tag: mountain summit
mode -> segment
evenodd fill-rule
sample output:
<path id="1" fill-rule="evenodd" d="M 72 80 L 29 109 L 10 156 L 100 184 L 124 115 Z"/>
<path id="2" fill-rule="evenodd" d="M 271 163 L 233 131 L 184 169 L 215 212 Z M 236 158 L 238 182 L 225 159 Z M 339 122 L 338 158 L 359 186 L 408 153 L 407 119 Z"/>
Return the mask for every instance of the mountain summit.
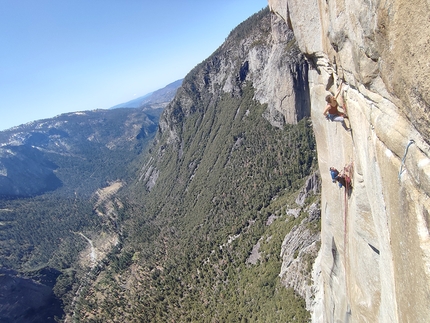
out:
<path id="1" fill-rule="evenodd" d="M 177 90 L 181 85 L 183 80 L 181 79 L 176 81 L 169 84 L 163 88 L 145 95 L 141 97 L 135 99 L 115 106 L 109 109 L 124 108 L 135 108 L 154 109 L 165 108 L 173 99 L 175 95 Z"/>

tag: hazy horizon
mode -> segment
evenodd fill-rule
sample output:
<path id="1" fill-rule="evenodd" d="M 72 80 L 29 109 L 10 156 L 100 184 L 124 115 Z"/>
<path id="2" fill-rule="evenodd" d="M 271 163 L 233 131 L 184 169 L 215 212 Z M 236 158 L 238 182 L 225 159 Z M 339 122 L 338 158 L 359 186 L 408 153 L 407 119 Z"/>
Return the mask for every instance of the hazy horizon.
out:
<path id="1" fill-rule="evenodd" d="M 6 46 L 0 57 L 0 88 L 1 106 L 0 131 L 32 121 L 53 117 L 63 113 L 99 109 L 107 109 L 150 93 L 186 76 L 190 70 L 213 53 L 223 42 L 234 28 L 253 14 L 267 6 L 267 0 L 224 0 L 213 3 L 205 3 L 186 1 L 178 3 L 173 1 L 163 2 L 141 1 L 143 2 L 105 0 L 64 2 L 17 0 L 12 2 L 4 1 L 0 15 L 0 34 Z"/>

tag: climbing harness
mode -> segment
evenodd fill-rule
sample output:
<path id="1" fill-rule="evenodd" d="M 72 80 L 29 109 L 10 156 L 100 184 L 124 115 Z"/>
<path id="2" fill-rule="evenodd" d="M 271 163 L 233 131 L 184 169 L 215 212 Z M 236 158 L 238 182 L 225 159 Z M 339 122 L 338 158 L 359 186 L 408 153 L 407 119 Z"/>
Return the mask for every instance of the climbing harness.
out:
<path id="1" fill-rule="evenodd" d="M 399 182 L 401 180 L 401 176 L 404 170 L 403 169 L 405 162 L 406 157 L 408 152 L 409 146 L 413 144 L 414 143 L 416 142 L 412 139 L 411 139 L 407 145 L 405 151 L 401 164 L 401 166 L 399 172 L 398 178 Z"/>

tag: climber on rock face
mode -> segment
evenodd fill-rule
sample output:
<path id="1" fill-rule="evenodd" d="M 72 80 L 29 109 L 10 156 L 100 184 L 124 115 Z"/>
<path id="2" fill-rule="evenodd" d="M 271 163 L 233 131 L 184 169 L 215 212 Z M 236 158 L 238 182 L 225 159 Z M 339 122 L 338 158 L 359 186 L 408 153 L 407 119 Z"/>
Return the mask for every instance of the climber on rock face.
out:
<path id="1" fill-rule="evenodd" d="M 351 167 L 352 166 L 349 165 L 345 166 L 342 172 L 340 172 L 334 167 L 330 167 L 330 169 L 329 169 L 333 184 L 334 183 L 338 183 L 339 188 L 345 187 L 346 188 L 351 188 Z"/>
<path id="2" fill-rule="evenodd" d="M 334 183 L 338 182 L 339 186 L 339 188 L 343 188 L 341 187 L 346 185 L 344 177 L 339 173 L 339 172 L 336 168 L 332 167 L 330 167 L 330 172 L 332 180 L 333 184 Z"/>
<path id="3" fill-rule="evenodd" d="M 328 120 L 335 122 L 341 122 L 343 127 L 347 130 L 351 130 L 346 126 L 344 118 L 348 118 L 346 114 L 339 111 L 338 108 L 339 107 L 343 108 L 338 104 L 337 99 L 340 93 L 342 87 L 342 83 L 336 96 L 331 95 L 331 94 L 326 96 L 326 100 L 327 104 L 323 114 Z"/>
<path id="4" fill-rule="evenodd" d="M 339 172 L 336 168 L 332 167 L 329 168 L 332 180 L 333 184 L 334 183 L 336 182 L 336 178 L 339 173 Z"/>

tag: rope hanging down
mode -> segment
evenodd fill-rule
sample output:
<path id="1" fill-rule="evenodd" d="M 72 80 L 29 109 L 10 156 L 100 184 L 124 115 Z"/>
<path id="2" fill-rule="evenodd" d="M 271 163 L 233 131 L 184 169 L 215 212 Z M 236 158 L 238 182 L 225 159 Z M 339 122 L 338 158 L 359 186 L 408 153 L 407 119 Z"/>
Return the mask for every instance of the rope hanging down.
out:
<path id="1" fill-rule="evenodd" d="M 348 196 L 352 187 L 351 181 L 352 181 L 353 168 L 353 164 L 352 160 L 349 164 L 344 167 L 343 171 L 343 175 L 345 179 L 344 201 L 344 248 L 346 251 L 347 239 L 347 224 L 348 204 Z M 345 255 L 345 260 L 346 258 L 346 253 Z"/>
<path id="2" fill-rule="evenodd" d="M 402 160 L 401 165 L 399 172 L 398 178 L 399 182 L 401 180 L 401 176 L 403 172 L 403 169 L 406 157 L 408 152 L 409 146 L 415 142 L 413 139 L 411 139 L 406 147 L 404 155 Z"/>
<path id="3" fill-rule="evenodd" d="M 347 238 L 348 222 L 347 224 L 348 216 L 347 218 L 348 212 L 348 196 L 352 187 L 353 165 L 352 160 L 348 165 L 344 166 L 343 172 L 345 180 L 344 199 L 344 263 L 344 269 L 346 293 L 347 298 L 348 302 L 348 309 L 346 315 L 351 315 L 351 312 L 349 304 L 348 281 L 348 272 L 347 268 L 348 264 L 348 259 L 347 255 L 348 253 Z"/>

